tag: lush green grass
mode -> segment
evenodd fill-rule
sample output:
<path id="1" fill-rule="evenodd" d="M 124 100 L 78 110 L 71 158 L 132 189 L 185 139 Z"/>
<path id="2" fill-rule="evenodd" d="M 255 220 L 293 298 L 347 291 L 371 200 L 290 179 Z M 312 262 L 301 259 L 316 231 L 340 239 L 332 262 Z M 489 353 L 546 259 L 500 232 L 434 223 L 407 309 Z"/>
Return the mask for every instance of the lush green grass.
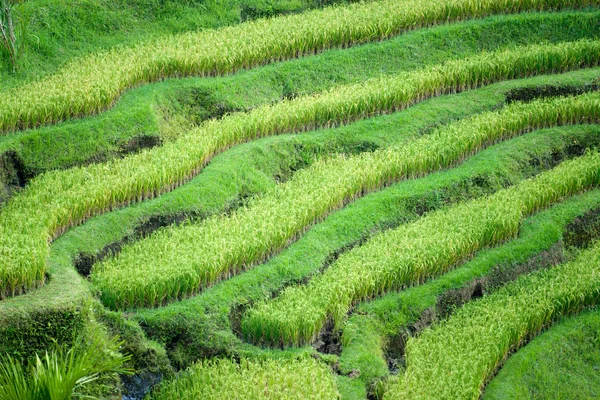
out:
<path id="1" fill-rule="evenodd" d="M 134 89 L 105 114 L 0 138 L 0 152 L 15 150 L 31 175 L 82 164 L 119 158 L 128 151 L 128 140 L 150 134 L 172 143 L 210 117 L 218 117 L 223 112 L 256 108 L 271 102 L 330 89 L 343 84 L 358 83 L 383 74 L 396 74 L 473 55 L 482 50 L 496 50 L 520 44 L 598 38 L 597 9 L 583 12 L 546 13 L 496 17 L 411 32 L 388 41 L 339 50 L 217 78 L 172 80 Z M 257 268 L 216 285 L 197 296 L 157 310 L 139 310 L 131 314 L 100 312 L 109 329 L 127 333 L 134 343 L 125 348 L 136 353 L 136 367 L 159 371 L 151 365 L 159 355 L 165 371 L 170 367 L 164 359 L 165 349 L 176 367 L 184 367 L 196 358 L 211 358 L 217 355 L 284 359 L 316 353 L 311 347 L 283 351 L 259 349 L 239 339 L 240 317 L 255 302 L 265 300 L 291 284 L 301 284 L 329 265 L 337 256 L 379 232 L 419 218 L 421 214 L 493 192 L 554 166 L 557 161 L 580 154 L 579 143 L 597 144 L 597 126 L 576 126 L 534 132 L 484 151 L 457 168 L 387 188 L 348 205 L 312 228 L 297 242 Z M 18 357 L 43 349 L 52 340 L 72 342 L 101 306 L 89 301 L 90 291 L 99 296 L 99 291 L 76 274 L 71 263 L 80 251 L 94 253 L 111 242 L 118 241 L 151 216 L 185 213 L 207 217 L 243 206 L 253 197 L 267 194 L 319 160 L 340 153 L 351 155 L 397 146 L 432 131 L 437 125 L 502 106 L 504 92 L 513 87 L 544 84 L 586 85 L 599 76 L 596 68 L 557 76 L 506 82 L 466 93 L 429 100 L 403 112 L 364 121 L 340 128 L 262 139 L 232 148 L 215 157 L 201 174 L 184 186 L 159 198 L 103 215 L 67 233 L 50 246 L 47 284 L 39 290 L 0 302 L 0 353 L 7 351 Z M 107 0 L 86 0 L 69 6 L 35 0 L 35 29 L 40 41 L 37 54 L 27 53 L 22 69 L 6 80 L 0 67 L 2 89 L 54 73 L 64 61 L 121 44 L 152 41 L 161 35 L 192 30 L 201 25 L 212 26 L 236 23 L 239 16 L 236 0 L 225 0 L 218 4 L 145 0 L 127 0 L 117 5 Z M 383 356 L 387 339 L 403 318 L 416 317 L 418 308 L 391 306 L 376 316 L 371 312 L 354 314 L 344 332 L 344 352 L 339 360 L 341 371 L 352 375 L 334 377 L 343 395 L 353 398 L 365 397 L 365 384 L 388 373 Z M 573 198 L 547 212 L 571 204 L 537 231 L 547 235 L 544 244 L 555 236 L 557 227 L 577 212 L 599 204 L 593 193 Z M 244 2 L 258 14 L 305 8 L 304 0 L 274 3 Z M 498 247 L 498 257 L 525 257 L 526 251 L 538 251 L 541 241 L 532 239 L 530 246 Z M 444 275 L 418 306 L 423 305 L 450 282 Z M 139 325 L 160 344 L 145 341 Z M 493 265 L 493 257 L 479 263 L 483 270 Z M 321 356 L 337 368 L 336 356 Z M 348 339 L 359 331 L 363 342 Z M 123 22 L 114 23 L 117 12 L 124 17 Z"/>
<path id="2" fill-rule="evenodd" d="M 248 268 L 277 252 L 325 216 L 366 193 L 377 190 L 394 182 L 419 176 L 454 165 L 480 150 L 496 142 L 509 139 L 523 132 L 546 126 L 573 124 L 597 119 L 600 111 L 595 104 L 597 98 L 592 95 L 536 101 L 526 105 L 514 104 L 506 107 L 502 112 L 485 113 L 434 131 L 420 138 L 386 150 L 378 150 L 353 156 L 330 157 L 296 173 L 289 181 L 279 185 L 273 192 L 249 201 L 248 205 L 228 215 L 208 219 L 201 224 L 191 224 L 164 230 L 123 249 L 119 255 L 96 266 L 92 274 L 92 282 L 101 290 L 103 303 L 112 308 L 161 305 L 173 299 L 188 295 Z"/>
<path id="3" fill-rule="evenodd" d="M 328 367 L 311 357 L 294 360 L 267 360 L 257 361 L 243 359 L 238 363 L 234 361 L 219 359 L 199 362 L 178 376 L 176 380 L 162 385 L 148 398 L 153 400 L 220 399 L 226 400 L 231 399 L 296 399 L 333 400 L 339 398 L 333 375 Z"/>
<path id="4" fill-rule="evenodd" d="M 79 331 L 66 324 L 67 320 L 81 323 L 81 299 L 86 297 L 86 288 L 72 267 L 72 260 L 80 251 L 94 252 L 129 233 L 140 220 L 151 215 L 195 210 L 201 213 L 220 212 L 224 204 L 245 196 L 267 191 L 274 187 L 274 176 L 288 176 L 294 163 L 320 153 L 327 154 L 338 149 L 351 152 L 365 141 L 383 148 L 424 132 L 441 123 L 493 108 L 502 102 L 506 91 L 516 87 L 540 85 L 582 85 L 597 77 L 597 70 L 583 70 L 555 76 L 544 76 L 502 83 L 455 95 L 431 99 L 402 112 L 359 122 L 350 126 L 307 133 L 268 138 L 236 147 L 216 157 L 206 169 L 189 184 L 161 197 L 95 218 L 84 225 L 70 231 L 52 245 L 49 264 L 52 278 L 47 285 L 32 293 L 0 302 L 4 342 L 0 344 L 5 351 L 17 348 L 24 354 L 43 350 L 49 337 L 67 340 L 65 333 L 76 335 Z M 551 130 L 543 134 L 526 135 L 482 152 L 457 169 L 433 175 L 431 179 L 397 185 L 396 189 L 370 195 L 328 218 L 325 225 L 315 227 L 295 245 L 267 265 L 223 283 L 196 298 L 157 311 L 156 316 L 142 318 L 155 338 L 174 345 L 170 352 L 176 364 L 187 365 L 191 358 L 204 354 L 239 352 L 249 351 L 231 331 L 228 313 L 237 304 L 260 299 L 288 284 L 317 271 L 330 253 L 351 243 L 378 226 L 416 218 L 415 205 L 422 203 L 434 208 L 442 206 L 446 200 L 439 195 L 446 192 L 455 201 L 462 199 L 464 190 L 471 196 L 483 193 L 534 171 L 528 160 L 540 160 L 541 165 L 548 163 L 552 152 L 562 152 L 575 131 L 565 127 L 565 134 L 556 134 L 564 129 Z M 472 179 L 484 175 L 487 189 L 473 186 Z M 576 137 L 579 142 L 587 142 L 597 135 L 591 131 Z M 49 320 L 58 330 L 39 329 L 46 326 Z M 55 313 L 61 316 L 60 320 L 47 319 Z M 10 329 L 17 323 L 22 327 L 18 332 Z M 172 342 L 177 336 L 183 339 Z"/>
<path id="5" fill-rule="evenodd" d="M 199 355 L 249 353 L 255 353 L 254 347 L 245 345 L 233 333 L 229 313 L 236 315 L 248 305 L 262 299 L 266 299 L 289 284 L 298 282 L 318 272 L 335 251 L 350 246 L 356 241 L 388 227 L 418 218 L 420 205 L 424 204 L 429 209 L 437 209 L 445 205 L 491 192 L 539 171 L 530 169 L 533 164 L 547 169 L 547 161 L 537 164 L 534 160 L 548 160 L 552 153 L 559 153 L 572 141 L 580 128 L 582 136 L 575 140 L 587 142 L 586 127 L 569 127 L 535 132 L 501 144 L 480 153 L 454 169 L 430 175 L 426 178 L 401 183 L 362 198 L 330 216 L 307 232 L 304 236 L 276 257 L 250 271 L 222 282 L 192 298 L 155 310 L 138 310 L 138 319 L 151 337 L 171 348 L 171 355 L 175 362 L 185 365 Z M 597 128 L 591 128 L 588 138 L 597 136 Z M 537 149 L 531 154 L 530 149 Z"/>
<path id="6" fill-rule="evenodd" d="M 245 337 L 257 343 L 288 346 L 312 343 L 328 322 L 333 324 L 334 331 L 339 330 L 353 305 L 391 291 L 418 284 L 430 278 L 444 274 L 459 263 L 483 248 L 496 245 L 515 236 L 521 224 L 526 217 L 565 198 L 600 184 L 600 156 L 596 151 L 575 159 L 563 162 L 553 169 L 482 199 L 473 200 L 444 211 L 433 213 L 412 224 L 408 224 L 374 237 L 362 246 L 343 255 L 330 267 L 303 287 L 288 288 L 274 300 L 261 303 L 246 313 L 241 323 Z"/>
<path id="7" fill-rule="evenodd" d="M 210 0 L 206 1 L 196 0 L 177 1 L 173 0 L 127 0 L 123 1 L 107 0 L 80 0 L 76 2 L 67 2 L 56 0 L 30 0 L 19 5 L 15 11 L 15 16 L 26 16 L 30 19 L 25 45 L 26 52 L 20 61 L 16 73 L 12 72 L 12 67 L 4 57 L 0 57 L 0 81 L 3 87 L 15 86 L 24 81 L 38 78 L 53 72 L 70 59 L 117 46 L 131 45 L 162 36 L 236 24 L 244 18 L 274 15 L 281 13 L 299 12 L 309 8 L 322 7 L 326 2 L 307 0 Z"/>
<path id="8" fill-rule="evenodd" d="M 530 338 L 540 333 L 542 329 L 563 316 L 576 313 L 587 307 L 595 305 L 600 301 L 600 242 L 585 250 L 574 260 L 546 270 L 538 271 L 521 277 L 487 296 L 468 303 L 457 311 L 448 319 L 422 332 L 419 336 L 408 341 L 406 349 L 407 368 L 405 373 L 397 377 L 388 387 L 384 399 L 428 399 L 433 397 L 443 399 L 475 399 L 481 396 L 484 385 L 510 353 L 518 349 Z"/>
<path id="9" fill-rule="evenodd" d="M 329 89 L 337 85 L 358 82 L 384 74 L 395 74 L 429 65 L 437 64 L 452 58 L 468 57 L 479 51 L 490 51 L 511 46 L 547 41 L 552 43 L 587 38 L 597 38 L 600 32 L 594 21 L 600 18 L 598 11 L 578 12 L 538 13 L 495 17 L 414 31 L 383 42 L 373 43 L 342 50 L 331 50 L 321 54 L 266 66 L 224 77 L 171 80 L 137 88 L 124 95 L 114 108 L 97 116 L 63 123 L 58 125 L 0 136 L 0 153 L 10 150 L 16 151 L 29 176 L 34 176 L 52 169 L 66 168 L 92 161 L 101 161 L 120 156 L 120 152 L 132 138 L 147 135 L 160 137 L 164 140 L 171 140 L 181 135 L 219 108 L 224 111 L 248 109 L 286 97 L 313 93 Z"/>
<path id="10" fill-rule="evenodd" d="M 600 77 L 600 69 L 589 69 L 558 75 L 537 77 L 500 83 L 483 88 L 454 95 L 431 99 L 401 112 L 358 122 L 348 126 L 305 133 L 267 138 L 235 147 L 214 158 L 204 171 L 189 183 L 163 196 L 91 219 L 86 224 L 71 231 L 67 235 L 77 235 L 84 252 L 96 252 L 106 245 L 130 234 L 135 226 L 149 216 L 160 214 L 166 215 L 187 212 L 207 215 L 224 212 L 226 204 L 233 204 L 246 197 L 269 192 L 275 188 L 276 177 L 288 178 L 296 168 L 309 165 L 315 158 L 337 152 L 352 154 L 370 146 L 383 149 L 401 143 L 425 133 L 443 123 L 495 108 L 503 102 L 505 92 L 515 88 L 539 85 L 582 85 Z"/>
<path id="11" fill-rule="evenodd" d="M 322 226 L 318 225 L 296 244 L 266 265 L 222 283 L 195 298 L 161 309 L 142 314 L 140 321 L 160 341 L 174 346 L 169 353 L 177 364 L 186 366 L 190 358 L 217 353 L 226 354 L 256 352 L 239 341 L 231 331 L 228 312 L 238 304 L 263 298 L 287 284 L 317 271 L 331 252 L 358 239 L 370 231 L 394 222 L 417 218 L 414 206 L 425 203 L 432 208 L 443 206 L 446 202 L 480 194 L 512 181 L 520 175 L 535 172 L 535 165 L 544 166 L 552 159 L 552 154 L 561 153 L 573 140 L 585 144 L 598 135 L 595 130 L 577 132 L 574 126 L 529 134 L 496 146 L 477 155 L 458 168 L 432 175 L 425 180 L 416 180 L 370 195 L 328 218 Z M 9 329 L 3 337 L 31 345 L 32 337 L 45 338 L 46 330 L 27 337 L 26 332 L 11 332 L 10 327 L 25 311 L 42 313 L 64 308 L 77 291 L 82 291 L 81 280 L 72 268 L 71 259 L 80 251 L 92 251 L 120 238 L 122 233 L 144 213 L 163 212 L 168 205 L 176 209 L 186 209 L 202 199 L 202 203 L 211 199 L 218 206 L 221 201 L 213 189 L 229 181 L 235 172 L 242 183 L 251 177 L 237 166 L 256 167 L 251 164 L 237 164 L 253 149 L 251 159 L 260 166 L 273 166 L 273 154 L 269 148 L 274 143 L 326 143 L 341 130 L 351 139 L 356 139 L 349 127 L 317 132 L 316 137 L 309 134 L 265 139 L 240 146 L 221 155 L 195 181 L 199 186 L 189 186 L 182 196 L 183 187 L 160 199 L 99 217 L 68 233 L 53 244 L 50 261 L 52 280 L 38 291 L 1 302 L 3 316 L 13 322 L 1 324 Z M 458 112 L 467 113 L 496 103 L 506 89 L 519 85 L 575 79 L 583 71 L 562 76 L 542 77 L 521 81 L 503 83 L 497 86 L 457 95 L 433 99 L 413 109 L 362 123 L 365 130 L 356 131 L 356 135 L 366 134 L 370 140 L 389 140 L 391 128 L 395 127 L 399 140 L 409 132 L 423 129 Z M 260 189 L 261 183 L 272 182 L 272 172 L 255 174 L 255 185 Z M 486 182 L 484 187 L 473 186 L 472 179 L 479 178 Z M 235 184 L 224 192 L 236 193 Z M 425 113 L 431 106 L 440 113 Z M 427 114 L 429 118 L 417 119 L 413 116 Z M 202 187 L 206 188 L 201 196 L 197 191 Z M 452 107 L 462 103 L 460 111 Z"/>
<path id="12" fill-rule="evenodd" d="M 482 17 L 493 14 L 568 8 L 580 8 L 597 4 L 597 0 L 489 0 L 474 2 L 467 0 L 447 0 L 433 3 L 426 0 L 412 0 L 402 1 L 380 0 L 372 3 L 361 3 L 312 11 L 299 15 L 260 20 L 220 30 L 169 36 L 133 47 L 113 49 L 69 62 L 55 74 L 1 93 L 3 101 L 0 105 L 0 131 L 12 131 L 53 123 L 81 115 L 89 115 L 106 109 L 125 91 L 137 85 L 156 81 L 164 78 L 195 75 L 206 76 L 223 74 L 276 61 L 313 53 L 331 48 L 387 38 L 407 30 L 461 19 Z"/>
<path id="13" fill-rule="evenodd" d="M 390 342 L 395 339 L 412 324 L 418 321 L 426 310 L 436 305 L 437 298 L 449 290 L 459 288 L 468 282 L 486 275 L 498 265 L 519 264 L 541 252 L 549 249 L 562 239 L 567 224 L 586 211 L 600 205 L 600 190 L 597 189 L 569 199 L 529 218 L 521 227 L 517 238 L 500 246 L 478 252 L 474 258 L 447 274 L 418 286 L 409 288 L 403 291 L 390 293 L 380 298 L 359 305 L 344 326 L 342 337 L 343 349 L 340 359 L 341 374 L 348 374 L 355 370 L 359 372 L 358 379 L 343 381 L 339 386 L 343 395 L 357 384 L 371 388 L 375 382 L 389 374 L 385 353 L 396 359 L 400 355 Z"/>
<path id="14" fill-rule="evenodd" d="M 304 156 L 298 157 L 295 147 L 314 148 L 316 153 L 329 152 L 331 148 L 347 149 L 362 141 L 372 142 L 382 147 L 404 140 L 415 132 L 422 132 L 439 123 L 491 108 L 502 101 L 504 91 L 523 85 L 564 84 L 581 85 L 597 76 L 596 69 L 565 74 L 497 84 L 486 88 L 451 96 L 436 98 L 399 113 L 357 123 L 352 126 L 306 134 L 270 138 L 237 147 L 215 158 L 205 171 L 189 184 L 155 200 L 143 203 L 96 218 L 84 226 L 69 233 L 70 241 L 77 242 L 82 251 L 96 252 L 105 245 L 118 240 L 130 232 L 140 219 L 154 214 L 168 214 L 186 211 L 197 211 L 201 214 L 223 211 L 223 205 L 242 196 L 270 190 L 274 187 L 273 176 L 284 174 L 294 164 L 294 160 L 302 160 Z M 56 272 L 51 262 L 51 273 Z"/>
<path id="15" fill-rule="evenodd" d="M 35 175 L 52 169 L 69 167 L 91 161 L 101 161 L 115 157 L 131 138 L 142 135 L 160 136 L 165 140 L 171 140 L 183 134 L 203 118 L 214 113 L 214 107 L 229 110 L 247 109 L 288 97 L 319 92 L 341 84 L 355 83 L 384 74 L 395 74 L 429 65 L 438 64 L 449 59 L 470 56 L 479 51 L 490 51 L 511 46 L 547 41 L 553 43 L 587 38 L 597 38 L 600 32 L 594 21 L 599 18 L 598 10 L 585 12 L 538 13 L 495 17 L 414 31 L 383 42 L 373 43 L 342 50 L 331 50 L 318 55 L 275 64 L 225 77 L 172 80 L 140 87 L 124 95 L 114 108 L 97 116 L 68 122 L 54 126 L 20 132 L 6 136 L 0 136 L 0 153 L 9 150 L 16 150 L 29 175 Z"/>
<path id="16" fill-rule="evenodd" d="M 4 400 L 68 400 L 75 396 L 80 395 L 87 385 L 96 380 L 103 374 L 112 373 L 126 373 L 130 372 L 122 365 L 128 360 L 129 356 L 124 357 L 119 351 L 120 344 L 113 339 L 108 341 L 102 331 L 98 330 L 87 337 L 79 338 L 73 347 L 61 346 L 41 354 L 28 354 L 30 363 L 27 367 L 23 367 L 23 359 L 18 359 L 0 353 L 0 398 Z"/>
<path id="17" fill-rule="evenodd" d="M 14 197 L 5 205 L 0 214 L 0 227 L 4 240 L 0 255 L 0 273 L 2 277 L 2 297 L 17 295 L 43 284 L 48 250 L 48 241 L 57 237 L 70 227 L 81 223 L 94 215 L 104 213 L 118 207 L 151 198 L 179 186 L 196 175 L 215 154 L 235 144 L 265 136 L 340 124 L 382 113 L 405 108 L 426 98 L 448 92 L 465 90 L 503 80 L 547 72 L 556 72 L 596 65 L 600 51 L 600 42 L 587 40 L 575 42 L 565 42 L 555 45 L 536 45 L 472 57 L 417 71 L 398 77 L 380 77 L 359 85 L 347 85 L 313 96 L 306 96 L 255 109 L 250 112 L 233 114 L 219 121 L 211 120 L 184 137 L 160 147 L 119 160 L 45 174 L 34 179 L 19 195 Z M 559 121 L 571 123 L 595 118 L 595 104 L 593 100 L 567 115 L 560 116 Z M 471 144 L 480 145 L 484 143 L 474 140 Z"/>
<path id="18" fill-rule="evenodd" d="M 600 310 L 583 312 L 576 316 L 562 319 L 509 358 L 498 374 L 489 384 L 484 393 L 483 399 L 597 399 L 600 395 L 600 381 L 598 377 L 600 366 Z"/>

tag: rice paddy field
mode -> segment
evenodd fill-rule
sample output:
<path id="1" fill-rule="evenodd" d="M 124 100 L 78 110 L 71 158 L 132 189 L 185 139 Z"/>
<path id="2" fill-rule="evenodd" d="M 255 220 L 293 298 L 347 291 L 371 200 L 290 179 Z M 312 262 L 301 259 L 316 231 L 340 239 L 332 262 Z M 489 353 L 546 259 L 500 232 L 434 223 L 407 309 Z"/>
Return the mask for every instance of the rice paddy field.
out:
<path id="1" fill-rule="evenodd" d="M 241 399 L 599 399 L 600 391 L 600 1 L 594 0 L 186 0 L 82 0 L 68 4 L 57 0 L 0 0 L 0 121 L 0 400 L 35 400 L 85 398 L 134 400 Z M 18 47 L 9 46 L 11 19 Z"/>

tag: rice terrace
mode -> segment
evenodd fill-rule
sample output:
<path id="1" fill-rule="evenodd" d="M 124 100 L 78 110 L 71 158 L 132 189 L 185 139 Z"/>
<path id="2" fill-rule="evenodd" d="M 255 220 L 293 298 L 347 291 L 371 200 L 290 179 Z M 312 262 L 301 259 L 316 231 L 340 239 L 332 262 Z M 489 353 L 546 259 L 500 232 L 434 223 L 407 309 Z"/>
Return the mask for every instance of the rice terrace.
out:
<path id="1" fill-rule="evenodd" d="M 237 399 L 485 399 L 600 399 L 600 0 L 0 0 L 0 400 L 58 400 L 80 398 L 138 400 Z"/>

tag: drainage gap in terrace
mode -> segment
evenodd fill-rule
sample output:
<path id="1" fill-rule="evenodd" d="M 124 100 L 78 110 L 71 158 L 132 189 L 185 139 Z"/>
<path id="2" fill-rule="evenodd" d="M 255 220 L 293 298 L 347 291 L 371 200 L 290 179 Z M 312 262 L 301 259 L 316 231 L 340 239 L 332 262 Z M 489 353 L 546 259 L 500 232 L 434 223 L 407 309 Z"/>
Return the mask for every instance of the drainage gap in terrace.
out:
<path id="1" fill-rule="evenodd" d="M 566 248 L 572 247 L 581 249 L 589 247 L 592 243 L 600 237 L 600 207 L 593 209 L 578 217 L 568 224 L 563 235 L 563 241 Z"/>
<path id="2" fill-rule="evenodd" d="M 21 158 L 16 152 L 11 150 L 0 154 L 0 206 L 16 193 L 26 186 L 29 181 L 33 178 L 33 173 L 26 167 Z"/>
<path id="3" fill-rule="evenodd" d="M 183 88 L 176 91 L 159 100 L 159 102 L 156 107 L 157 112 L 160 116 L 161 130 L 167 137 L 175 137 L 180 135 L 182 131 L 201 124 L 206 121 L 213 119 L 217 120 L 236 112 L 246 112 L 250 110 L 238 106 L 222 96 L 219 92 L 209 88 L 203 87 L 196 87 L 194 88 Z"/>
<path id="4" fill-rule="evenodd" d="M 96 253 L 80 252 L 73 259 L 73 263 L 78 273 L 85 277 L 89 276 L 94 265 L 99 262 L 120 252 L 124 246 L 133 242 L 147 237 L 155 231 L 163 227 L 174 225 L 178 225 L 189 220 L 200 221 L 206 218 L 206 214 L 201 212 L 193 211 L 189 211 L 180 213 L 161 215 L 153 215 L 145 218 L 134 228 L 132 233 L 128 234 L 118 241 L 108 244 Z"/>
<path id="5" fill-rule="evenodd" d="M 521 87 L 512 89 L 505 94 L 505 100 L 507 104 L 515 102 L 530 102 L 537 99 L 552 98 L 562 96 L 574 96 L 598 90 L 600 86 L 597 81 L 581 85 L 548 85 L 528 87 Z"/>
<path id="6" fill-rule="evenodd" d="M 131 138 L 128 141 L 121 145 L 117 153 L 119 156 L 124 157 L 128 155 L 138 153 L 146 149 L 151 149 L 159 146 L 163 144 L 163 140 L 160 136 L 150 135 L 139 135 Z"/>

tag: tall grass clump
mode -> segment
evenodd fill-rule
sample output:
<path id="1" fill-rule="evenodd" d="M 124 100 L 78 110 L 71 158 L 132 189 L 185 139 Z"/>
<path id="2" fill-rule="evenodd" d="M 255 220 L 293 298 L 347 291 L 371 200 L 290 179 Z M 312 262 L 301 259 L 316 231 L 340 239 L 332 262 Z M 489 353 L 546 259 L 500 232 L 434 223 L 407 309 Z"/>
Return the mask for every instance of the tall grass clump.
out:
<path id="1" fill-rule="evenodd" d="M 154 306 L 192 293 L 221 279 L 226 278 L 264 259 L 283 247 L 313 224 L 353 199 L 399 179 L 417 176 L 451 165 L 493 143 L 536 128 L 587 121 L 600 115 L 600 94 L 595 93 L 578 97 L 536 101 L 529 104 L 516 104 L 498 112 L 488 112 L 440 129 L 431 134 L 407 143 L 400 147 L 348 157 L 343 156 L 321 161 L 297 173 L 273 192 L 251 202 L 248 206 L 228 216 L 214 217 L 201 224 L 183 226 L 162 230 L 149 238 L 127 247 L 115 257 L 96 266 L 91 279 L 101 291 L 103 303 L 114 308 L 124 308 L 136 306 Z"/>
<path id="2" fill-rule="evenodd" d="M 13 9 L 16 2 L 15 0 L 0 0 L 0 46 L 7 54 L 13 66 L 16 66 L 16 62 L 19 52 L 18 31 L 13 16 Z"/>
<path id="3" fill-rule="evenodd" d="M 575 313 L 600 301 L 600 242 L 590 249 L 582 252 L 576 260 L 551 269 L 527 275 L 478 301 L 471 302 L 455 312 L 451 318 L 409 340 L 406 347 L 407 372 L 389 386 L 384 399 L 479 399 L 484 386 L 508 356 L 553 321 L 562 316 Z"/>
<path id="4" fill-rule="evenodd" d="M 224 399 L 266 399 L 297 399 L 332 400 L 340 398 L 331 369 L 313 358 L 304 358 L 295 360 L 278 360 L 268 359 L 264 361 L 243 359 L 238 363 L 234 361 L 224 359 L 208 360 L 199 362 L 178 376 L 176 380 L 162 384 L 150 395 L 149 400 Z"/>
<path id="5" fill-rule="evenodd" d="M 269 106 L 260 107 L 248 113 L 237 113 L 218 121 L 212 120 L 202 125 L 184 137 L 160 147 L 124 158 L 63 171 L 53 171 L 34 178 L 24 190 L 7 202 L 0 213 L 0 298 L 15 295 L 41 284 L 45 276 L 49 242 L 69 227 L 80 223 L 90 217 L 130 203 L 153 197 L 179 186 L 198 173 L 214 154 L 235 144 L 269 135 L 338 124 L 379 113 L 401 109 L 421 100 L 438 94 L 467 89 L 506 79 L 567 70 L 596 65 L 600 59 L 600 41 L 585 40 L 554 45 L 538 45 L 481 55 L 469 59 L 459 60 L 398 76 L 390 76 L 370 80 L 361 84 L 344 86 L 317 95 L 307 96 Z M 583 109 L 575 107 L 572 113 L 552 112 L 546 117 L 561 119 L 565 124 L 597 119 L 596 101 L 590 98 Z"/>
<path id="6" fill-rule="evenodd" d="M 95 380 L 103 373 L 130 373 L 123 366 L 124 362 L 130 358 L 117 352 L 119 344 L 114 341 L 107 342 L 96 337 L 90 342 L 82 341 L 69 349 L 59 348 L 46 353 L 40 357 L 37 353 L 28 366 L 23 366 L 23 360 L 19 360 L 7 355 L 0 355 L 0 399 L 5 400 L 70 400 L 81 387 Z"/>
<path id="7" fill-rule="evenodd" d="M 127 48 L 118 48 L 72 61 L 55 74 L 7 91 L 0 92 L 0 132 L 28 128 L 98 112 L 110 106 L 123 91 L 134 86 L 168 77 L 225 74 L 233 71 L 331 48 L 387 38 L 408 29 L 493 14 L 540 10 L 552 10 L 564 8 L 579 8 L 600 4 L 598 0 L 446 0 L 433 2 L 429 0 L 383 0 L 312 11 L 303 14 L 259 20 L 217 30 L 182 34 Z"/>
<path id="8" fill-rule="evenodd" d="M 276 299 L 261 303 L 247 312 L 242 321 L 242 329 L 246 337 L 256 342 L 281 345 L 298 345 L 312 342 L 328 322 L 332 322 L 335 328 L 339 327 L 353 304 L 381 295 L 389 291 L 422 282 L 428 278 L 440 275 L 484 247 L 496 244 L 515 237 L 521 223 L 525 217 L 565 197 L 570 196 L 596 185 L 600 182 L 600 153 L 591 152 L 586 155 L 563 163 L 554 169 L 482 199 L 473 200 L 450 209 L 432 213 L 413 223 L 401 226 L 377 236 L 362 246 L 343 255 L 321 275 L 317 276 L 307 285 L 288 288 Z"/>

